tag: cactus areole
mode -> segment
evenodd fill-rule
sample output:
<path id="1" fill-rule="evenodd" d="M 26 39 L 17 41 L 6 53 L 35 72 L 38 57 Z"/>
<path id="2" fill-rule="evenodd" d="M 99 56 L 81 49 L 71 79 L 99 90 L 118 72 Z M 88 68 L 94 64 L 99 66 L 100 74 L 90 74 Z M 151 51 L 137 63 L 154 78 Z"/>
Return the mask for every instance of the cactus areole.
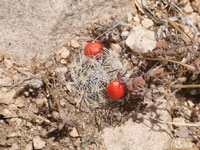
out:
<path id="1" fill-rule="evenodd" d="M 107 94 L 110 99 L 115 101 L 119 100 L 123 98 L 125 94 L 125 88 L 123 84 L 116 80 L 115 80 L 113 81 L 109 84 L 109 85 L 107 89 Z"/>
<path id="2" fill-rule="evenodd" d="M 96 58 L 96 59 L 100 58 L 103 54 L 104 50 L 103 52 L 103 45 L 99 42 L 91 42 L 87 44 L 84 50 L 85 55 L 89 57 L 90 58 Z"/>

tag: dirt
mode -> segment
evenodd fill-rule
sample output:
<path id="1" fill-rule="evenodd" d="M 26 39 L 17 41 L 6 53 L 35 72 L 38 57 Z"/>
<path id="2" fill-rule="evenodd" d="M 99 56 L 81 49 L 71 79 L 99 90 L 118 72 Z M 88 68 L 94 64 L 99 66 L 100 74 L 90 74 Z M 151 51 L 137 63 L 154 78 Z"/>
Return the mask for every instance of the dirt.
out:
<path id="1" fill-rule="evenodd" d="M 113 149 L 117 150 L 126 149 L 146 150 L 175 149 L 200 149 L 199 124 L 200 117 L 199 92 L 199 49 L 200 39 L 198 35 L 200 28 L 200 11 L 196 6 L 199 1 L 181 1 L 175 0 L 169 4 L 164 1 L 146 1 L 148 8 L 141 6 L 144 1 L 118 0 L 108 1 L 104 0 L 98 1 L 93 0 L 87 1 L 66 1 L 62 0 L 56 1 L 49 0 L 45 1 L 0 1 L 0 46 L 0 138 L 0 150 L 13 150 L 22 149 L 26 150 L 41 149 L 49 150 L 76 149 L 96 150 Z M 125 86 L 126 93 L 120 101 L 111 101 L 106 94 L 106 89 L 110 82 L 117 79 Z M 86 44 L 96 39 L 104 45 L 104 55 L 97 59 L 85 56 L 83 50 Z M 183 18 L 175 21 L 170 18 L 185 14 Z M 184 18 L 191 19 L 190 26 L 185 22 Z"/>

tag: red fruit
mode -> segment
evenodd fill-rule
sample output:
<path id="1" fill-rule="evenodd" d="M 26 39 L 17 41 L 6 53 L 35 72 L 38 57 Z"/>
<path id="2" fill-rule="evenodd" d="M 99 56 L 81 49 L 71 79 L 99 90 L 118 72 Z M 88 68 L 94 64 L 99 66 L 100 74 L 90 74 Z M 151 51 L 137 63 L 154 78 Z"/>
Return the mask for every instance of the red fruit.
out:
<path id="1" fill-rule="evenodd" d="M 101 57 L 102 56 L 104 51 L 103 50 L 103 45 L 99 42 L 91 42 L 87 44 L 84 50 L 85 55 L 91 58 L 97 58 L 97 59 Z"/>
<path id="2" fill-rule="evenodd" d="M 109 84 L 109 85 L 107 89 L 107 93 L 108 97 L 112 100 L 120 100 L 122 97 L 123 99 L 123 97 L 125 93 L 125 88 L 123 84 L 116 80 L 115 80 L 113 81 Z"/>

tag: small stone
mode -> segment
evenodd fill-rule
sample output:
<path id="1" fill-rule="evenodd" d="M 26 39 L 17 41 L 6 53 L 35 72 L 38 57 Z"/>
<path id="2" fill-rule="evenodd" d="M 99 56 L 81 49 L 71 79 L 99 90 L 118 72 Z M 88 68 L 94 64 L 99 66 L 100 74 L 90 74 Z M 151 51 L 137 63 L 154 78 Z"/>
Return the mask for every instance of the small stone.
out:
<path id="1" fill-rule="evenodd" d="M 122 49 L 120 45 L 118 44 L 111 43 L 110 46 L 112 50 L 118 53 L 120 53 L 120 52 Z"/>
<path id="2" fill-rule="evenodd" d="M 156 46 L 156 42 L 157 44 L 155 37 L 154 32 L 150 31 L 143 27 L 138 26 L 134 26 L 136 27 L 133 27 L 127 39 L 126 40 L 126 44 L 129 48 L 135 52 L 139 53 L 140 54 L 146 53 L 153 50 Z"/>
<path id="3" fill-rule="evenodd" d="M 67 73 L 68 69 L 67 67 L 59 67 L 61 68 L 56 68 L 56 72 L 58 73 L 65 74 Z"/>
<path id="4" fill-rule="evenodd" d="M 140 19 L 138 15 L 137 15 L 134 17 L 133 18 L 134 21 L 139 23 L 140 21 Z"/>
<path id="5" fill-rule="evenodd" d="M 65 59 L 61 59 L 60 62 L 61 64 L 66 65 L 67 63 L 67 61 Z"/>
<path id="6" fill-rule="evenodd" d="M 13 90 L 8 92 L 7 93 L 3 92 L 0 91 L 0 104 L 13 104 L 14 103 L 14 99 L 13 98 L 15 94 L 15 91 Z"/>
<path id="7" fill-rule="evenodd" d="M 60 57 L 64 59 L 68 58 L 70 54 L 69 50 L 65 47 L 62 48 L 62 49 L 58 51 L 58 55 L 60 55 Z"/>
<path id="8" fill-rule="evenodd" d="M 179 131 L 177 132 L 177 136 L 181 138 L 188 138 L 189 136 L 191 131 L 187 128 L 189 127 L 181 127 Z"/>
<path id="9" fill-rule="evenodd" d="M 122 31 L 121 36 L 122 37 L 127 37 L 129 34 L 129 32 L 127 31 Z"/>
<path id="10" fill-rule="evenodd" d="M 22 123 L 22 119 L 18 118 L 12 118 L 11 117 L 10 122 L 15 123 L 16 126 L 20 126 Z"/>
<path id="11" fill-rule="evenodd" d="M 32 143 L 30 143 L 26 145 L 24 149 L 25 150 L 33 150 L 33 148 Z"/>
<path id="12" fill-rule="evenodd" d="M 79 42 L 78 44 L 78 39 L 72 39 L 70 43 L 70 45 L 74 48 L 79 48 L 80 46 Z"/>
<path id="13" fill-rule="evenodd" d="M 4 58 L 4 63 L 5 65 L 8 69 L 14 66 L 13 65 L 13 64 L 10 59 L 6 58 L 5 60 Z"/>
<path id="14" fill-rule="evenodd" d="M 133 17 L 131 13 L 129 11 L 127 14 L 127 22 L 130 23 L 132 21 Z"/>
<path id="15" fill-rule="evenodd" d="M 37 98 L 39 99 L 35 99 L 37 100 L 35 101 L 38 106 L 41 107 L 46 103 L 47 103 L 48 100 L 45 98 Z"/>
<path id="16" fill-rule="evenodd" d="M 19 150 L 20 148 L 18 144 L 17 143 L 13 143 L 9 150 Z"/>
<path id="17" fill-rule="evenodd" d="M 37 149 L 35 150 L 39 149 L 43 149 L 44 148 L 46 143 L 38 136 L 35 136 L 33 139 L 33 145 L 34 149 Z"/>
<path id="18" fill-rule="evenodd" d="M 69 133 L 71 137 L 79 137 L 80 136 L 76 128 L 74 127 L 73 127 L 71 132 Z"/>
<path id="19" fill-rule="evenodd" d="M 24 105 L 24 99 L 20 97 L 16 99 L 14 104 L 18 107 L 20 108 L 24 107 L 25 103 Z"/>
<path id="20" fill-rule="evenodd" d="M 13 84 L 13 80 L 9 77 L 5 77 L 1 79 L 0 80 L 0 85 L 3 86 L 7 87 L 12 85 Z"/>
<path id="21" fill-rule="evenodd" d="M 60 118 L 60 116 L 58 112 L 54 111 L 50 114 L 52 115 L 54 119 L 59 120 Z"/>
<path id="22" fill-rule="evenodd" d="M 147 28 L 151 28 L 149 27 L 153 26 L 154 23 L 153 22 L 151 19 L 143 19 L 145 20 L 141 20 L 143 21 L 141 22 L 144 27 Z"/>
<path id="23" fill-rule="evenodd" d="M 187 13 L 192 13 L 193 11 L 193 9 L 189 2 L 188 2 L 183 9 L 185 12 L 185 13 L 189 14 Z"/>
<path id="24" fill-rule="evenodd" d="M 200 4 L 200 1 L 198 0 L 194 0 L 194 2 L 193 0 L 191 4 L 193 8 L 200 16 L 200 6 L 199 8 Z"/>

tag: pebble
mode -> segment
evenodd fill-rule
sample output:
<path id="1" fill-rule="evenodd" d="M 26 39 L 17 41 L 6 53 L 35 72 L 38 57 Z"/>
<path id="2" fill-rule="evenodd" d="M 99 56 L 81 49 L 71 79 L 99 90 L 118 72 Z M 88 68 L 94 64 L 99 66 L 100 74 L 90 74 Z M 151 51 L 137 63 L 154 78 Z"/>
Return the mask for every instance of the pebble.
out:
<path id="1" fill-rule="evenodd" d="M 153 26 L 154 23 L 153 22 L 151 19 L 145 19 L 141 21 L 142 25 L 146 28 L 151 28 L 149 27 Z"/>
<path id="2" fill-rule="evenodd" d="M 118 44 L 111 43 L 110 46 L 112 50 L 118 53 L 120 53 L 120 52 L 122 49 L 120 45 Z"/>
<path id="3" fill-rule="evenodd" d="M 143 27 L 138 26 L 134 26 L 136 27 L 133 27 L 127 39 L 126 40 L 126 44 L 129 48 L 135 52 L 139 53 L 140 54 L 146 53 L 153 50 L 156 46 L 157 41 L 156 41 L 154 32 L 150 31 Z"/>
<path id="4" fill-rule="evenodd" d="M 13 90 L 8 92 L 7 93 L 3 92 L 0 91 L 0 104 L 13 104 L 14 103 L 14 99 L 13 98 L 15 94 L 15 91 Z"/>
<path id="5" fill-rule="evenodd" d="M 37 98 L 39 99 L 35 99 L 37 100 L 35 101 L 38 106 L 41 107 L 46 103 L 47 103 L 48 100 L 45 98 Z"/>
<path id="6" fill-rule="evenodd" d="M 14 104 L 18 107 L 20 108 L 24 107 L 25 103 L 24 104 L 24 99 L 20 97 L 16 99 Z"/>
<path id="7" fill-rule="evenodd" d="M 14 111 L 10 111 L 10 110 L 5 108 L 2 110 L 0 110 L 0 114 L 2 114 L 5 118 L 9 118 L 16 117 L 16 113 Z"/>
<path id="8" fill-rule="evenodd" d="M 66 65 L 67 63 L 67 61 L 65 59 L 61 59 L 60 62 L 61 64 Z"/>
<path id="9" fill-rule="evenodd" d="M 17 143 L 13 143 L 9 150 L 19 150 L 20 148 L 18 144 Z"/>
<path id="10" fill-rule="evenodd" d="M 79 137 L 80 136 L 76 128 L 74 127 L 73 127 L 69 134 L 70 134 L 71 137 Z"/>
<path id="11" fill-rule="evenodd" d="M 131 13 L 129 11 L 127 14 L 127 22 L 130 23 L 132 21 L 133 17 Z"/>
<path id="12" fill-rule="evenodd" d="M 5 77 L 1 79 L 0 80 L 0 85 L 3 86 L 7 87 L 12 85 L 13 84 L 13 80 L 9 77 Z"/>
<path id="13" fill-rule="evenodd" d="M 65 59 L 69 57 L 70 53 L 70 51 L 65 47 L 62 48 L 62 49 L 58 51 L 58 56 L 59 54 L 61 58 Z"/>
<path id="14" fill-rule="evenodd" d="M 78 39 L 76 37 L 74 40 L 73 38 L 70 42 L 71 47 L 75 48 L 79 48 L 80 46 L 79 42 L 78 44 Z"/>
<path id="15" fill-rule="evenodd" d="M 10 59 L 6 58 L 5 60 L 4 58 L 4 63 L 7 68 L 12 68 L 13 66 L 13 64 Z"/>
<path id="16" fill-rule="evenodd" d="M 181 127 L 179 131 L 177 132 L 177 136 L 181 138 L 188 138 L 190 134 L 191 131 L 187 128 L 189 127 L 184 126 L 186 127 Z"/>
<path id="17" fill-rule="evenodd" d="M 30 143 L 26 145 L 24 149 L 25 150 L 33 150 L 33 148 L 32 143 Z"/>
<path id="18" fill-rule="evenodd" d="M 39 150 L 39 149 L 43 149 L 44 148 L 46 143 L 38 136 L 35 136 L 33 139 L 33 145 L 34 149 Z"/>
<path id="19" fill-rule="evenodd" d="M 133 19 L 134 21 L 139 23 L 140 21 L 140 19 L 137 14 L 134 18 L 133 16 Z"/>
<path id="20" fill-rule="evenodd" d="M 200 16 L 200 6 L 199 8 L 200 4 L 200 1 L 198 0 L 194 0 L 194 2 L 193 0 L 191 4 L 193 8 Z"/>
<path id="21" fill-rule="evenodd" d="M 188 2 L 183 9 L 185 12 L 185 13 L 189 14 L 187 13 L 192 13 L 193 11 L 193 9 L 189 2 Z"/>
<path id="22" fill-rule="evenodd" d="M 128 37 L 129 33 L 128 31 L 123 31 L 122 30 L 121 37 Z"/>
<path id="23" fill-rule="evenodd" d="M 15 123 L 16 126 L 20 126 L 22 123 L 22 119 L 18 118 L 13 118 L 9 120 L 11 121 L 9 122 Z"/>

